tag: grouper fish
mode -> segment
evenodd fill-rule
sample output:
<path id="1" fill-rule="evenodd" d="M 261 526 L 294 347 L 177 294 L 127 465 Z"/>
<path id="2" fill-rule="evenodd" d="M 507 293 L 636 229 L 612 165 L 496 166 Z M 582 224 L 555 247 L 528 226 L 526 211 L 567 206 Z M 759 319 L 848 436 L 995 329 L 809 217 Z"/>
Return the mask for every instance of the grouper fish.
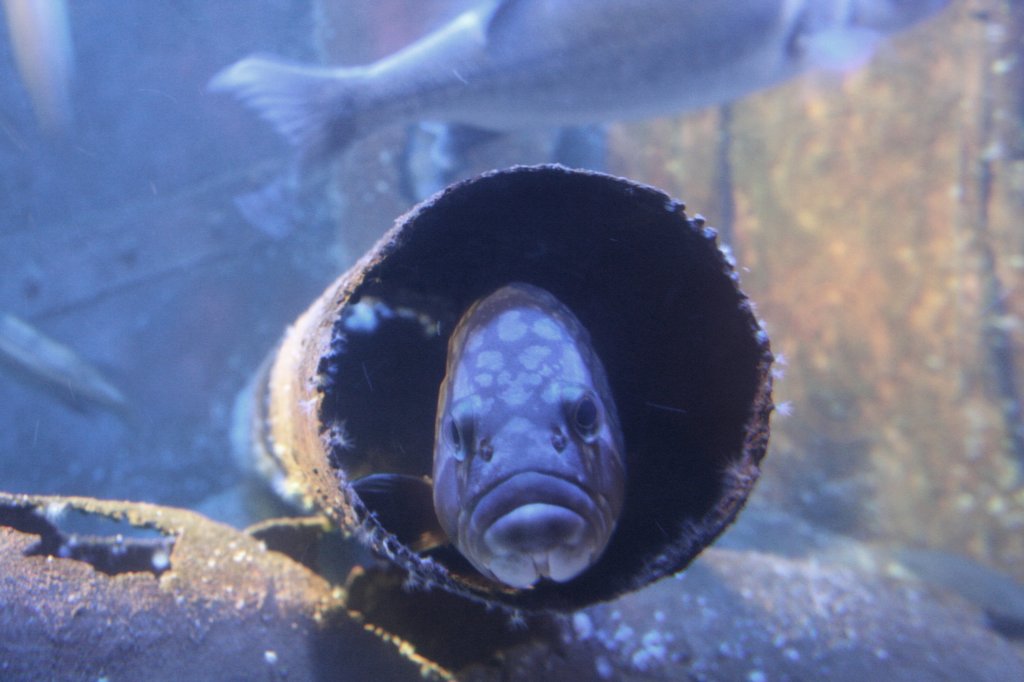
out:
<path id="1" fill-rule="evenodd" d="M 377 473 L 356 481 L 355 488 L 372 509 L 411 504 L 422 537 L 431 536 L 431 527 L 439 528 L 444 538 L 428 543 L 451 542 L 479 572 L 510 587 L 529 588 L 544 579 L 559 582 L 571 580 L 597 561 L 610 540 L 623 505 L 626 479 L 625 447 L 613 396 L 602 364 L 591 345 L 589 334 L 571 311 L 547 291 L 529 284 L 512 283 L 477 301 L 463 315 L 449 340 L 446 374 L 440 387 L 436 420 L 432 484 L 433 510 L 416 509 L 415 501 L 431 483 L 418 477 Z"/>
<path id="2" fill-rule="evenodd" d="M 253 108 L 298 148 L 301 165 L 330 157 L 362 137 L 385 125 L 425 121 L 460 124 L 498 131 L 544 126 L 567 126 L 650 117 L 725 103 L 817 67 L 861 63 L 882 36 L 907 27 L 945 7 L 947 0 L 533 0 L 487 0 L 396 53 L 368 65 L 337 68 L 292 64 L 270 57 L 250 56 L 224 69 L 211 80 L 210 89 L 231 93 Z"/>

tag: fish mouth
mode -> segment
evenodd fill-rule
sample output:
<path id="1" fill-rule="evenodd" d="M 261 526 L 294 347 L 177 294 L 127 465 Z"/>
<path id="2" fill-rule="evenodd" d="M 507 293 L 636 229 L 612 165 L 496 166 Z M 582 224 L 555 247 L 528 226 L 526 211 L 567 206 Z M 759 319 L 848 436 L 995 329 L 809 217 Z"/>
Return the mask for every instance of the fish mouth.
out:
<path id="1" fill-rule="evenodd" d="M 557 473 L 527 471 L 515 473 L 500 480 L 482 493 L 463 518 L 460 536 L 468 558 L 483 572 L 512 587 L 530 587 L 543 577 L 562 583 L 571 579 L 590 566 L 607 544 L 613 523 L 603 511 L 608 507 L 577 482 Z"/>

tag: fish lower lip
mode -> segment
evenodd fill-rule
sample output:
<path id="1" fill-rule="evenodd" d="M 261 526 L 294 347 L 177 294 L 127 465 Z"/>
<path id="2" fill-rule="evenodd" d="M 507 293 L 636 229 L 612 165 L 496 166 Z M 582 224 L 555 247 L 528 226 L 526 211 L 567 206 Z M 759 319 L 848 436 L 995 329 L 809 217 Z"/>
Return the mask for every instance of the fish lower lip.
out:
<path id="1" fill-rule="evenodd" d="M 495 520 L 487 529 L 483 536 L 484 541 L 494 555 L 520 554 L 533 554 L 549 552 L 561 546 L 576 546 L 581 543 L 586 532 L 587 521 L 576 512 L 563 506 L 540 503 L 532 503 L 519 506 Z"/>
<path id="2" fill-rule="evenodd" d="M 468 520 L 470 535 L 480 537 L 499 519 L 527 505 L 543 505 L 562 508 L 592 524 L 601 516 L 595 502 L 586 491 L 577 484 L 558 475 L 535 472 L 522 472 L 514 475 L 498 483 L 483 493 L 472 507 Z"/>

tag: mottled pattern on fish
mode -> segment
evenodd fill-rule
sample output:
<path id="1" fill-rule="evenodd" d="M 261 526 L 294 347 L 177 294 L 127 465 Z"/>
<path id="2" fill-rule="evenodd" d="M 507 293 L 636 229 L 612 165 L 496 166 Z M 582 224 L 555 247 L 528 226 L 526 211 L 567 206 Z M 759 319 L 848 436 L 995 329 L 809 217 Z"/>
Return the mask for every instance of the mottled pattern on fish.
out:
<path id="1" fill-rule="evenodd" d="M 434 505 L 442 527 L 460 551 L 480 572 L 512 587 L 530 587 L 543 578 L 564 582 L 576 577 L 598 559 L 610 539 L 622 506 L 625 486 L 624 445 L 617 414 L 603 366 L 591 346 L 589 335 L 573 314 L 551 294 L 535 286 L 515 282 L 478 301 L 463 316 L 450 340 L 447 373 L 440 389 L 434 452 Z"/>

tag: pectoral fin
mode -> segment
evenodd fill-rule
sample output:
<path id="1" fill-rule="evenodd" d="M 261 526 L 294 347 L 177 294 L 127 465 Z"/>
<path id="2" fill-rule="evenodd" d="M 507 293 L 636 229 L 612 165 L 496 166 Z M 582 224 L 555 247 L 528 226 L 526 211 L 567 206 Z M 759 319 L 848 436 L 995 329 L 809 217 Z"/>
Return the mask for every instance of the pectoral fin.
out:
<path id="1" fill-rule="evenodd" d="M 399 474 L 373 474 L 354 481 L 352 485 L 362 502 L 384 528 L 393 534 L 404 544 L 420 553 L 448 543 L 448 538 L 441 527 L 434 510 L 432 485 L 428 478 Z"/>

